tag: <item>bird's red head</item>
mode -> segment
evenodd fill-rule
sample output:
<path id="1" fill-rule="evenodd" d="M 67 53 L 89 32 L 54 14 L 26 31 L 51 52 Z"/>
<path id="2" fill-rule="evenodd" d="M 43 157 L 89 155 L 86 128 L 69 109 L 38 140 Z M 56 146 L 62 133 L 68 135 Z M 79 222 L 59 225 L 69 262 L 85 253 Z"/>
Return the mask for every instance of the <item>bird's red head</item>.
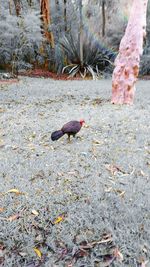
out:
<path id="1" fill-rule="evenodd" d="M 81 127 L 85 122 L 82 118 L 80 121 Z"/>

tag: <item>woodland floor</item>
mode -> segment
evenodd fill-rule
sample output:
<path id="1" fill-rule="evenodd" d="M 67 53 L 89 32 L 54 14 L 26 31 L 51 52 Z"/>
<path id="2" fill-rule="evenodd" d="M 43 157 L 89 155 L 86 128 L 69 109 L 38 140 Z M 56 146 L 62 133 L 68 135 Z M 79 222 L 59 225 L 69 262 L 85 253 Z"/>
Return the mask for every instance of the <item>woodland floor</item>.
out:
<path id="1" fill-rule="evenodd" d="M 87 81 L 56 81 L 49 79 L 21 77 L 18 83 L 0 85 L 0 198 L 0 266 L 11 267 L 36 267 L 40 266 L 53 267 L 59 266 L 72 267 L 90 267 L 94 266 L 99 267 L 109 266 L 116 267 L 150 267 L 150 81 L 138 81 L 135 104 L 131 106 L 118 106 L 110 104 L 111 90 L 111 80 Z M 58 129 L 67 121 L 84 118 L 87 124 L 81 130 L 77 138 L 68 143 L 66 135 L 55 143 L 50 140 L 51 132 Z"/>

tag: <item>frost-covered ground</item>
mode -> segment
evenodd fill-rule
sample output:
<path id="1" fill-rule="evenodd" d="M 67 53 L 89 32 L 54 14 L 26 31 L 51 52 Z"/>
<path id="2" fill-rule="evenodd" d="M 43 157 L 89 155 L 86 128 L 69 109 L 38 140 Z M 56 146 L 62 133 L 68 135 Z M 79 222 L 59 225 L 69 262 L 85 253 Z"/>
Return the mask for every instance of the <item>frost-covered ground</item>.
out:
<path id="1" fill-rule="evenodd" d="M 62 266 L 88 267 L 97 266 L 132 267 L 143 266 L 150 267 L 150 261 L 145 266 L 140 263 L 150 260 L 150 81 L 139 81 L 137 85 L 136 99 L 134 106 L 115 106 L 110 103 L 111 89 L 111 80 L 89 81 L 56 81 L 48 79 L 22 78 L 18 84 L 2 85 L 0 89 L 0 193 L 1 200 L 0 209 L 0 250 L 1 266 L 14 267 L 26 266 L 30 267 L 45 266 L 49 267 Z M 77 138 L 68 143 L 66 136 L 54 143 L 50 139 L 51 132 L 58 129 L 67 121 L 85 118 L 86 124 L 81 130 Z M 118 249 L 123 257 L 123 262 L 119 261 L 119 256 L 115 258 L 114 253 Z"/>

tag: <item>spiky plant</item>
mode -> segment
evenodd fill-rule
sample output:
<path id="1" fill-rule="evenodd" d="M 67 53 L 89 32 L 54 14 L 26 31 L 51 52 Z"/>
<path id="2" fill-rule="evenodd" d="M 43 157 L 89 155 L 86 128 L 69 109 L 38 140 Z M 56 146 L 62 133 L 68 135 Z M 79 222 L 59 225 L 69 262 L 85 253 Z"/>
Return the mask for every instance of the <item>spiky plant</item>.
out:
<path id="1" fill-rule="evenodd" d="M 85 75 L 91 75 L 93 79 L 97 79 L 101 73 L 105 71 L 108 66 L 113 66 L 113 62 L 115 57 L 115 53 L 105 48 L 98 41 L 94 39 L 92 35 L 86 34 L 84 34 L 83 39 L 83 62 L 81 62 L 80 55 L 80 48 L 78 40 L 73 38 L 72 36 L 65 36 L 60 42 L 60 46 L 62 49 L 67 59 L 68 65 L 64 66 L 62 72 L 67 72 L 69 73 L 69 77 L 72 77 L 79 73 L 83 79 L 87 76 Z"/>

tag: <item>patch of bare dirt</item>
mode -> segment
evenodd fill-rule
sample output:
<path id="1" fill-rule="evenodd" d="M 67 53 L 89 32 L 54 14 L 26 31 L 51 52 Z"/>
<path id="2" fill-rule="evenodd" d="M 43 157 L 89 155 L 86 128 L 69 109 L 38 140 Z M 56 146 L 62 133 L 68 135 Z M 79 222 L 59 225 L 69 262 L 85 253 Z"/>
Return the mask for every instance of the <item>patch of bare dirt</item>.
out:
<path id="1" fill-rule="evenodd" d="M 59 74 L 52 72 L 40 69 L 33 69 L 35 70 L 30 70 L 18 73 L 20 74 L 18 75 L 31 77 L 42 78 L 40 77 L 46 78 L 50 78 L 56 80 L 82 80 L 81 76 L 78 75 L 74 77 L 69 77 L 69 75 L 67 74 Z"/>

